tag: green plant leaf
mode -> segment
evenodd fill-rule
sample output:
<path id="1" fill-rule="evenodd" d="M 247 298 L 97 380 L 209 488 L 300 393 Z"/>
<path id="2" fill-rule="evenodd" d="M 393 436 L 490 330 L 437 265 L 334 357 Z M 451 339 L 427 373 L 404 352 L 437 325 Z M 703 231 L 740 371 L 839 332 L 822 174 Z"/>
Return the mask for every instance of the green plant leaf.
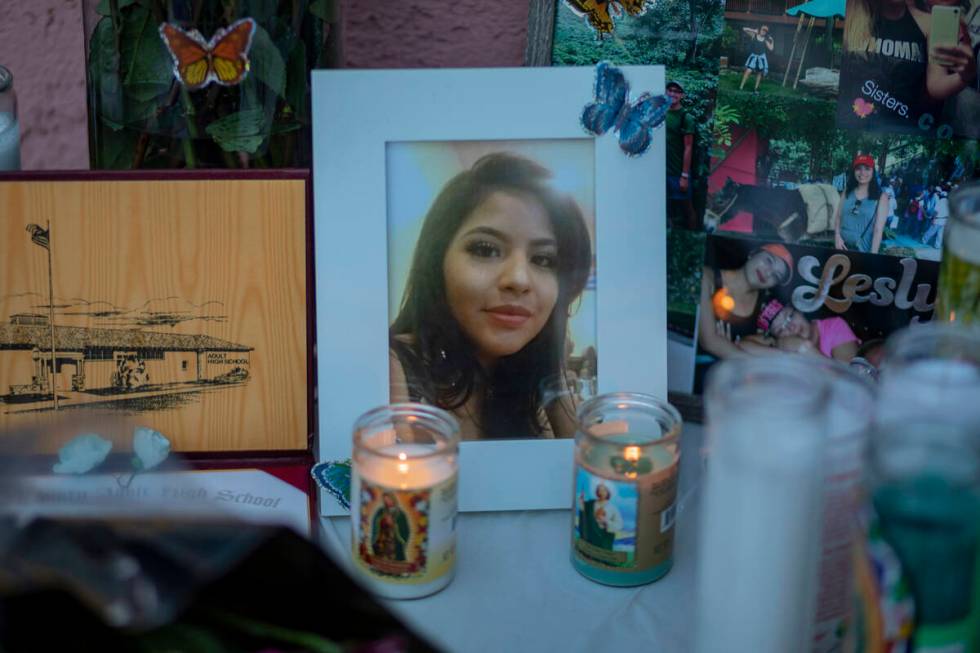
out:
<path id="1" fill-rule="evenodd" d="M 281 97 L 284 93 L 286 82 L 286 67 L 282 55 L 265 29 L 257 24 L 250 55 L 251 65 L 251 73 Z"/>
<path id="2" fill-rule="evenodd" d="M 173 63 L 168 51 L 159 35 L 158 26 L 148 10 L 139 5 L 126 15 L 121 36 L 121 58 L 124 87 L 127 95 L 138 101 L 147 101 L 166 93 L 173 82 Z"/>
<path id="3" fill-rule="evenodd" d="M 308 109 L 307 104 L 308 92 L 307 58 L 305 45 L 302 40 L 297 39 L 290 53 L 288 62 L 285 98 L 297 118 L 304 121 L 308 119 Z"/>
<path id="4" fill-rule="evenodd" d="M 310 3 L 308 10 L 311 14 L 319 18 L 325 22 L 331 23 L 337 20 L 336 2 L 333 0 L 315 0 Z"/>
<path id="5" fill-rule="evenodd" d="M 96 162 L 99 169 L 129 169 L 132 165 L 138 135 L 136 131 L 129 129 L 123 129 L 116 131 L 109 129 L 100 129 L 99 138 L 96 144 L 97 149 Z"/>
<path id="6" fill-rule="evenodd" d="M 109 0 L 100 0 L 99 4 L 96 9 L 97 13 L 102 16 L 111 16 L 111 13 Z M 135 3 L 137 0 L 119 0 L 118 5 L 120 10 L 125 8 Z"/>
<path id="7" fill-rule="evenodd" d="M 239 15 L 241 17 L 251 17 L 258 23 L 266 23 L 274 17 L 275 17 L 278 3 L 267 0 L 241 0 Z M 234 7 L 235 3 L 227 3 Z"/>
<path id="8" fill-rule="evenodd" d="M 231 152 L 243 151 L 254 154 L 263 141 L 265 136 L 264 129 L 266 118 L 265 112 L 260 109 L 251 109 L 237 112 L 223 117 L 213 122 L 206 127 L 206 131 L 223 150 Z"/>
<path id="9" fill-rule="evenodd" d="M 272 125 L 271 132 L 272 135 L 286 133 L 302 129 L 303 125 L 301 123 L 292 121 L 277 121 Z"/>
<path id="10" fill-rule="evenodd" d="M 113 130 L 122 129 L 124 121 L 124 99 L 120 87 L 118 74 L 119 60 L 115 50 L 114 30 L 111 19 L 103 18 L 97 24 L 90 38 L 88 68 L 88 86 L 91 120 L 99 119 Z"/>

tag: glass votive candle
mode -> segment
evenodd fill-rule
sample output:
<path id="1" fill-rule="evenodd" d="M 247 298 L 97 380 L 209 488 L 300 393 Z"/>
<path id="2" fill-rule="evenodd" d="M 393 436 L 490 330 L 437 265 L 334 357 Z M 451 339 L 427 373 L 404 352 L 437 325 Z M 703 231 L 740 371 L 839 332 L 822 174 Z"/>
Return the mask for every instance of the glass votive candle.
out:
<path id="1" fill-rule="evenodd" d="M 664 576 L 671 569 L 680 451 L 681 417 L 673 406 L 653 396 L 637 393 L 612 393 L 597 396 L 582 404 L 578 412 L 579 423 L 575 438 L 574 496 L 571 561 L 576 570 L 593 581 L 616 586 L 634 586 L 652 582 Z"/>
<path id="2" fill-rule="evenodd" d="M 20 141 L 20 136 L 17 109 L 17 100 L 13 86 L 13 77 L 10 70 L 0 64 L 0 171 L 19 170 L 21 166 L 19 149 Z"/>
<path id="3" fill-rule="evenodd" d="M 418 403 L 400 403 L 377 408 L 362 415 L 354 425 L 351 498 L 352 554 L 354 565 L 367 587 L 377 595 L 388 598 L 419 598 L 439 591 L 451 582 L 455 569 L 459 425 L 454 417 L 442 409 Z"/>

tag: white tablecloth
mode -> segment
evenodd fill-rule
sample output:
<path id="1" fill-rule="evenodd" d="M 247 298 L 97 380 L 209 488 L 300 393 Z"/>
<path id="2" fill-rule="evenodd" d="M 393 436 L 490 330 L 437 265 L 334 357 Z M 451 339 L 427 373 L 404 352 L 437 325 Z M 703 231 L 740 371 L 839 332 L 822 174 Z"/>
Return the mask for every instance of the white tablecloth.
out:
<path id="1" fill-rule="evenodd" d="M 669 653 L 691 650 L 694 603 L 694 573 L 698 524 L 698 487 L 700 483 L 702 431 L 699 425 L 684 425 L 679 496 L 681 503 L 677 518 L 673 569 L 660 581 L 636 588 L 612 588 L 595 583 L 579 575 L 570 564 L 570 510 L 462 514 L 458 520 L 457 576 L 446 589 L 428 598 L 386 602 L 390 609 L 430 642 L 450 652 L 573 651 L 593 652 L 642 650 Z M 322 518 L 320 533 L 323 543 L 335 558 L 349 565 L 349 518 Z"/>

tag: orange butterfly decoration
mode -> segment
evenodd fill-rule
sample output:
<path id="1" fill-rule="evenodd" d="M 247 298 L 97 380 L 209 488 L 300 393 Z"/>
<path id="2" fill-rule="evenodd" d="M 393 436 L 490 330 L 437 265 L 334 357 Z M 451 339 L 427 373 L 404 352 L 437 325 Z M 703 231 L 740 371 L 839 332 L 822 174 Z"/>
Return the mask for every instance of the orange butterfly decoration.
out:
<path id="1" fill-rule="evenodd" d="M 246 77 L 250 67 L 248 56 L 256 26 L 255 21 L 249 17 L 234 22 L 226 28 L 218 29 L 208 42 L 197 30 L 187 32 L 169 23 L 161 23 L 159 33 L 174 60 L 174 76 L 190 90 L 201 89 L 213 81 L 226 86 L 236 85 Z"/>
<path id="2" fill-rule="evenodd" d="M 565 4 L 577 15 L 584 16 L 599 38 L 606 34 L 610 34 L 614 31 L 615 25 L 613 16 L 620 17 L 625 13 L 631 16 L 640 16 L 646 12 L 648 0 L 565 0 Z"/>

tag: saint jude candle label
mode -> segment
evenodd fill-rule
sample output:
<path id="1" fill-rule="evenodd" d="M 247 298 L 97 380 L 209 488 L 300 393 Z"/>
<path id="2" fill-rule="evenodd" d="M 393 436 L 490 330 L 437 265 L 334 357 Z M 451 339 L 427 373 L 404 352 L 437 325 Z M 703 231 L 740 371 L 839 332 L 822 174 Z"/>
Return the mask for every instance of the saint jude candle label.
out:
<path id="1" fill-rule="evenodd" d="M 393 583 L 410 585 L 432 583 L 453 570 L 455 560 L 457 500 L 457 478 L 455 474 L 446 480 L 430 488 L 396 489 L 373 483 L 362 478 L 355 472 L 352 479 L 352 522 L 355 530 L 353 557 L 359 567 L 377 579 Z"/>
<path id="2" fill-rule="evenodd" d="M 573 549 L 576 556 L 585 563 L 603 569 L 622 572 L 645 571 L 663 564 L 670 559 L 672 551 L 677 475 L 677 467 L 675 463 L 667 469 L 642 476 L 636 480 L 616 480 L 596 474 L 580 465 L 575 468 L 575 509 L 573 535 Z"/>

